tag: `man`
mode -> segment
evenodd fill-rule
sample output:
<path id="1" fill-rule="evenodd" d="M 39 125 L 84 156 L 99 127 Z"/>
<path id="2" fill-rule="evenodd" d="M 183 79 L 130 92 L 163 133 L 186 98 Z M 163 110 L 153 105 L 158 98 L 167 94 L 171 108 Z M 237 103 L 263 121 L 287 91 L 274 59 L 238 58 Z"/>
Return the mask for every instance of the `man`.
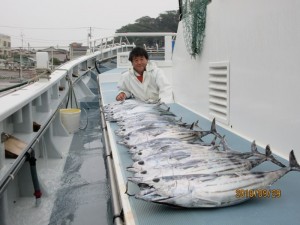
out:
<path id="1" fill-rule="evenodd" d="M 169 83 L 162 70 L 156 67 L 156 65 L 148 60 L 149 58 L 148 54 L 146 50 L 140 47 L 136 47 L 130 52 L 129 59 L 133 65 L 129 70 L 129 71 L 121 75 L 121 78 L 118 85 L 119 93 L 116 97 L 116 101 L 122 101 L 128 98 L 133 97 L 139 99 L 143 101 L 150 101 L 154 102 L 160 99 L 162 102 L 169 103 L 173 102 L 173 97 L 171 85 Z"/>

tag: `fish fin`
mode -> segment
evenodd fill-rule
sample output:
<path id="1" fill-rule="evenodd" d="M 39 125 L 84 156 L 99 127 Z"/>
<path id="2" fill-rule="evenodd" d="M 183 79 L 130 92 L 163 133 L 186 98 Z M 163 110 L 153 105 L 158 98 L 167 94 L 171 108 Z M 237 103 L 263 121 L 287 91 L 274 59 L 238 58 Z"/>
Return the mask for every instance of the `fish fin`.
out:
<path id="1" fill-rule="evenodd" d="M 216 127 L 216 123 L 215 118 L 214 118 L 211 124 L 211 132 L 213 133 L 217 133 Z"/>
<path id="2" fill-rule="evenodd" d="M 216 118 L 214 118 L 211 124 L 211 128 L 208 132 L 208 130 L 204 131 L 200 130 L 202 131 L 198 131 L 198 135 L 200 138 L 201 140 L 201 138 L 210 134 L 213 134 L 219 137 L 221 136 L 216 130 L 215 119 Z"/>
<path id="3" fill-rule="evenodd" d="M 253 142 L 251 144 L 251 152 L 254 154 L 262 154 L 258 152 L 257 147 L 255 140 L 253 140 Z M 267 156 L 267 152 L 266 150 L 266 154 Z"/>
<path id="4" fill-rule="evenodd" d="M 221 139 L 222 138 L 221 134 L 218 133 L 216 127 L 216 121 L 215 117 L 212 121 L 211 126 L 210 133 L 215 135 L 216 136 Z"/>
<path id="5" fill-rule="evenodd" d="M 293 149 L 290 153 L 289 158 L 289 165 L 291 169 L 291 170 L 295 171 L 299 171 L 300 173 L 300 165 L 298 163 L 294 154 L 294 153 Z"/>
<path id="6" fill-rule="evenodd" d="M 182 118 L 181 116 L 180 119 L 179 118 L 177 122 L 182 122 Z"/>
<path id="7" fill-rule="evenodd" d="M 220 143 L 223 147 L 223 151 L 233 151 L 229 146 L 225 138 L 225 135 L 220 138 L 221 139 Z"/>
<path id="8" fill-rule="evenodd" d="M 272 155 L 272 152 L 269 145 L 267 145 L 265 151 L 265 155 L 268 157 Z"/>
<path id="9" fill-rule="evenodd" d="M 199 199 L 195 198 L 192 200 L 192 204 L 195 205 L 205 205 L 207 207 L 209 206 L 214 207 L 221 206 L 222 203 L 220 201 L 216 201 L 206 198 L 203 197 L 203 196 Z"/>
<path id="10" fill-rule="evenodd" d="M 192 124 L 194 124 L 194 127 L 196 127 L 200 128 L 199 124 L 199 120 L 198 120 Z"/>
<path id="11" fill-rule="evenodd" d="M 193 130 L 194 128 L 195 123 L 192 123 L 190 127 L 190 130 Z"/>
<path id="12" fill-rule="evenodd" d="M 276 159 L 272 154 L 272 152 L 269 145 L 267 145 L 265 151 L 265 155 L 267 158 L 267 160 L 272 162 L 277 165 L 281 167 L 286 167 L 286 166 Z"/>
<path id="13" fill-rule="evenodd" d="M 172 206 L 177 207 L 176 205 L 170 204 L 162 201 L 167 200 L 172 198 L 168 196 L 163 196 L 158 193 L 154 192 L 146 196 L 146 198 L 143 198 L 141 199 L 148 200 L 146 199 L 150 197 L 151 198 L 147 201 L 149 201 L 160 204 Z"/>

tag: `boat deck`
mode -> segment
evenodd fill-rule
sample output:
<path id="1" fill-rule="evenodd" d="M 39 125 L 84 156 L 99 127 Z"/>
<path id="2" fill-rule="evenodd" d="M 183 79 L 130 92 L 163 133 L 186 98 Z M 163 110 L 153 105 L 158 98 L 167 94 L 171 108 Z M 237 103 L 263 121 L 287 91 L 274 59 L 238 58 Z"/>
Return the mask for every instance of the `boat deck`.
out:
<path id="1" fill-rule="evenodd" d="M 263 225 L 268 224 L 295 224 L 300 222 L 300 216 L 298 206 L 300 199 L 299 189 L 300 185 L 299 173 L 292 171 L 273 184 L 270 190 L 281 190 L 281 196 L 277 198 L 263 198 L 255 197 L 241 204 L 229 207 L 205 209 L 203 208 L 192 209 L 178 208 L 142 201 L 137 199 L 133 196 L 129 196 L 125 194 L 127 177 L 133 175 L 126 171 L 126 167 L 131 166 L 132 161 L 126 147 L 115 143 L 120 139 L 113 133 L 117 128 L 117 124 L 112 122 L 107 122 L 108 131 L 115 165 L 118 183 L 125 219 L 126 225 L 145 225 L 160 224 L 169 225 L 183 224 L 224 225 L 228 224 L 232 225 L 249 224 Z M 181 105 L 175 103 L 170 105 L 171 111 L 181 118 L 182 116 L 184 122 L 192 123 L 199 120 L 199 126 L 205 130 L 209 129 L 212 122 L 190 111 Z M 229 145 L 231 148 L 243 152 L 250 151 L 251 142 L 217 125 L 217 129 L 220 134 L 225 135 Z M 100 83 L 101 92 L 104 105 L 113 102 L 117 93 L 117 83 L 113 82 Z M 267 171 L 279 169 L 279 167 L 269 162 L 266 162 L 255 169 L 259 171 Z M 129 184 L 129 193 L 134 194 L 139 190 L 135 184 Z M 287 166 L 288 162 L 284 159 L 275 157 Z M 264 152 L 263 148 L 258 147 L 259 152 Z"/>
<path id="2" fill-rule="evenodd" d="M 44 185 L 43 194 L 39 206 L 35 207 L 34 197 L 30 196 L 16 199 L 14 206 L 9 219 L 9 224 L 21 224 L 25 225 L 29 224 L 50 225 L 65 224 L 80 225 L 84 224 L 89 225 L 97 224 L 102 225 L 112 224 L 112 217 L 110 207 L 110 190 L 107 179 L 103 153 L 103 147 L 101 139 L 102 133 L 100 124 L 98 98 L 94 102 L 84 103 L 89 108 L 81 111 L 81 127 L 84 128 L 66 138 L 62 139 L 59 144 L 63 157 L 62 159 L 45 159 L 39 158 L 37 161 L 37 170 L 42 177 L 46 177 L 48 180 L 41 180 L 40 185 Z M 87 118 L 88 116 L 88 122 L 86 127 Z M 56 142 L 60 141 L 56 138 Z M 88 112 L 85 115 L 84 111 Z"/>
<path id="3" fill-rule="evenodd" d="M 101 132 L 99 118 L 99 109 L 87 109 L 88 123 L 87 128 L 74 134 L 64 168 L 63 175 L 61 179 L 61 185 L 56 195 L 56 198 L 50 219 L 49 225 L 64 224 L 72 224 L 76 225 L 87 224 L 97 224 L 106 225 L 111 223 L 105 218 L 111 218 L 107 215 L 109 212 L 108 208 L 109 206 L 110 196 L 105 169 L 105 165 L 103 157 L 103 148 L 101 140 Z M 81 121 L 84 126 L 86 122 L 86 118 L 84 114 Z"/>

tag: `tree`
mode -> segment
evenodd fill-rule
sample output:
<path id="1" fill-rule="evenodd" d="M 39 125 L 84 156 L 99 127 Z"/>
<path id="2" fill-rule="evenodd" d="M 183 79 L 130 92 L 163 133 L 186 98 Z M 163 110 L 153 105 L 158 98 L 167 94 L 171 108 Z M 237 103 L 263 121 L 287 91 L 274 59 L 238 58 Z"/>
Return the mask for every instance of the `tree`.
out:
<path id="1" fill-rule="evenodd" d="M 117 30 L 116 29 L 116 33 L 137 32 L 176 32 L 179 20 L 179 11 L 177 10 L 173 10 L 158 14 L 160 15 L 156 18 L 152 18 L 148 16 L 145 16 L 140 18 L 136 20 L 134 24 L 129 24 L 124 26 Z M 157 43 L 160 47 L 164 45 L 164 41 L 163 37 L 128 37 L 128 39 L 131 43 L 134 42 L 137 46 L 141 46 L 144 44 L 151 47 L 155 47 Z"/>
<path id="2" fill-rule="evenodd" d="M 61 63 L 59 59 L 55 57 L 53 57 L 53 65 L 60 65 Z M 52 58 L 50 58 L 50 62 L 52 62 Z"/>

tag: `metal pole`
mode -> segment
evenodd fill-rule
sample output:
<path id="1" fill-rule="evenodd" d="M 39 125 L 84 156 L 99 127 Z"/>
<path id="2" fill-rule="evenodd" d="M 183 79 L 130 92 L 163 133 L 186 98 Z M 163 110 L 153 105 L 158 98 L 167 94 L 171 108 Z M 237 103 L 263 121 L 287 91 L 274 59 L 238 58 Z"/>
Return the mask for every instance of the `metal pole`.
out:
<path id="1" fill-rule="evenodd" d="M 54 69 L 53 64 L 53 46 L 51 49 L 51 70 L 53 70 Z"/>
<path id="2" fill-rule="evenodd" d="M 23 33 L 21 33 L 22 46 L 20 50 L 20 81 L 24 80 L 23 79 L 22 72 L 22 57 L 23 43 Z"/>

